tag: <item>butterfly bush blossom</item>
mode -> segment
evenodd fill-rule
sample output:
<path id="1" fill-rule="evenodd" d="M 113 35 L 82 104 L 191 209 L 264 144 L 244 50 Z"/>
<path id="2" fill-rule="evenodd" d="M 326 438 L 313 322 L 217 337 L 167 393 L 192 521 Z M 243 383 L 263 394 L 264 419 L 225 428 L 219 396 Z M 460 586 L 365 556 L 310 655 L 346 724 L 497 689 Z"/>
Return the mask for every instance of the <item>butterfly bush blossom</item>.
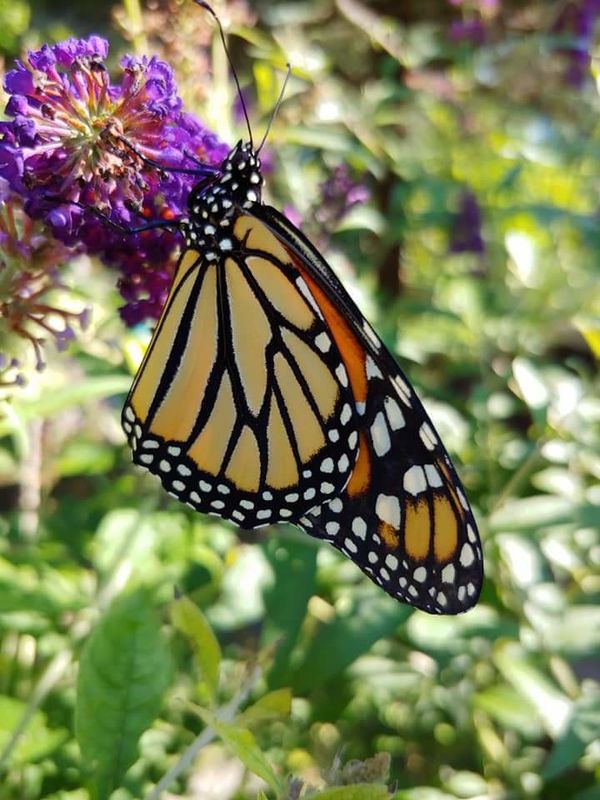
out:
<path id="1" fill-rule="evenodd" d="M 73 256 L 73 250 L 54 238 L 43 224 L 25 214 L 21 197 L 11 191 L 6 181 L 0 178 L 0 386 L 25 383 L 20 361 L 15 354 L 23 341 L 32 346 L 37 370 L 42 370 L 45 365 L 43 346 L 49 339 L 62 351 L 75 336 L 74 325 L 86 328 L 90 310 L 75 312 L 59 307 L 52 298 L 57 289 L 66 288 L 61 284 L 59 269 Z"/>
<path id="2" fill-rule="evenodd" d="M 228 149 L 202 123 L 184 110 L 170 67 L 158 58 L 123 56 L 119 82 L 112 82 L 104 62 L 108 53 L 108 42 L 97 35 L 84 40 L 72 39 L 33 51 L 6 76 L 4 85 L 9 97 L 6 113 L 9 119 L 0 124 L 0 173 L 8 182 L 12 191 L 22 196 L 28 214 L 45 222 L 56 238 L 68 245 L 78 244 L 121 271 L 120 290 L 127 304 L 120 313 L 129 325 L 148 317 L 157 318 L 167 293 L 180 242 L 178 233 L 156 229 L 126 237 L 116 226 L 135 227 L 149 220 L 178 218 L 186 212 L 186 197 L 199 176 L 163 171 L 143 161 L 149 159 L 167 167 L 200 169 L 197 162 L 209 166 L 220 164 Z"/>

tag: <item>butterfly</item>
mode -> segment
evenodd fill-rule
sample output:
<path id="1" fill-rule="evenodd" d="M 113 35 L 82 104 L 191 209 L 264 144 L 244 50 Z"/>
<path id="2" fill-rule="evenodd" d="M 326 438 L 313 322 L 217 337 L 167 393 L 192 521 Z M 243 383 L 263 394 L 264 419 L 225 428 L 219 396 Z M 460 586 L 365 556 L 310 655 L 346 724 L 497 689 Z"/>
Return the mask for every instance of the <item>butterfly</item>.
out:
<path id="1" fill-rule="evenodd" d="M 392 597 L 430 613 L 457 614 L 476 604 L 483 580 L 482 549 L 474 517 L 455 469 L 415 391 L 320 252 L 282 213 L 262 202 L 261 161 L 251 140 L 238 142 L 215 174 L 201 180 L 190 194 L 188 219 L 181 222 L 185 243 L 166 304 L 123 408 L 122 423 L 136 463 L 158 477 L 168 493 L 197 511 L 222 518 L 248 530 L 287 521 L 338 549 Z"/>

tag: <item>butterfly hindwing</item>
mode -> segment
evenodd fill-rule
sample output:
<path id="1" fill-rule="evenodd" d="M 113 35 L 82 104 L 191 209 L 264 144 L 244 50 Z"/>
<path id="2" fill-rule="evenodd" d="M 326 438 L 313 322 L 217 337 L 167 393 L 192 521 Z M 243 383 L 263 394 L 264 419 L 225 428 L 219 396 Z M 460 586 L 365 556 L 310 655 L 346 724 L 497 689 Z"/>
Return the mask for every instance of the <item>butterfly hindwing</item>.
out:
<path id="1" fill-rule="evenodd" d="M 359 455 L 347 485 L 335 498 L 308 511 L 300 522 L 308 534 L 327 540 L 351 559 L 391 596 L 433 613 L 460 613 L 476 603 L 483 578 L 481 547 L 475 521 L 454 468 L 430 420 L 410 384 L 327 265 L 302 234 L 273 209 L 263 206 L 265 223 L 282 239 L 316 300 L 345 363 L 358 416 Z"/>

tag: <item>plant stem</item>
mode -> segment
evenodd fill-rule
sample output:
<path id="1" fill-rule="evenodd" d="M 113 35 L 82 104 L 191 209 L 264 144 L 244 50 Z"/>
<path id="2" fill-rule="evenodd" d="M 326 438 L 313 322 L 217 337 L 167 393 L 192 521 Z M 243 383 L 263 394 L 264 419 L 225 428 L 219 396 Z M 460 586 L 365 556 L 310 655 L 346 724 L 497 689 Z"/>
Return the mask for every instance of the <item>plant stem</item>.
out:
<path id="1" fill-rule="evenodd" d="M 213 728 L 207 726 L 187 748 L 179 759 L 146 797 L 145 800 L 158 800 L 160 794 L 172 784 L 193 762 L 199 751 L 207 745 L 217 736 Z M 257 665 L 251 673 L 245 683 L 238 692 L 229 702 L 218 709 L 215 715 L 221 722 L 231 722 L 259 679 L 262 671 Z"/>

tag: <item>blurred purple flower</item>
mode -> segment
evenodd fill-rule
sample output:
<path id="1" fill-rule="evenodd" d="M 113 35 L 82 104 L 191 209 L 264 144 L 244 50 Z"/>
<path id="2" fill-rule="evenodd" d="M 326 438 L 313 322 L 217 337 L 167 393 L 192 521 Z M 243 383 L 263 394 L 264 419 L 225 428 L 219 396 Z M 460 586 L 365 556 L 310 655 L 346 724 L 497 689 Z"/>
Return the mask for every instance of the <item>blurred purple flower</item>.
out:
<path id="1" fill-rule="evenodd" d="M 448 31 L 448 36 L 451 41 L 456 42 L 463 42 L 467 41 L 479 45 L 484 43 L 486 39 L 486 28 L 483 22 L 479 17 L 475 19 L 460 21 L 456 21 L 451 24 Z"/>
<path id="2" fill-rule="evenodd" d="M 86 40 L 71 39 L 33 52 L 5 77 L 5 90 L 11 95 L 6 110 L 9 120 L 0 124 L 0 174 L 8 180 L 12 189 L 24 197 L 27 214 L 45 220 L 57 238 L 68 244 L 79 243 L 125 273 L 122 286 L 127 288 L 132 273 L 141 276 L 161 255 L 162 263 L 174 264 L 179 237 L 157 229 L 125 242 L 123 235 L 100 219 L 96 212 L 106 215 L 112 222 L 127 227 L 140 224 L 140 216 L 148 220 L 177 218 L 185 214 L 187 196 L 198 177 L 186 174 L 164 172 L 146 163 L 136 154 L 171 167 L 197 167 L 196 160 L 211 166 L 220 164 L 229 149 L 197 119 L 183 110 L 170 66 L 156 58 L 124 56 L 120 83 L 112 83 L 103 62 L 108 53 L 108 42 L 93 35 Z M 149 300 L 147 308 L 155 318 L 157 305 L 164 299 L 164 292 L 155 293 L 155 281 L 149 277 L 133 303 Z"/>
<path id="3" fill-rule="evenodd" d="M 78 313 L 62 309 L 49 300 L 48 295 L 56 289 L 63 288 L 57 270 L 73 256 L 74 251 L 55 239 L 42 223 L 32 219 L 24 212 L 22 198 L 10 191 L 6 180 L 0 180 L 0 385 L 14 384 L 23 385 L 23 375 L 15 372 L 20 365 L 17 359 L 5 354 L 14 349 L 16 340 L 25 340 L 33 347 L 37 370 L 44 369 L 43 345 L 49 336 L 57 348 L 62 351 L 75 336 L 73 325 L 77 322 L 83 330 L 89 322 L 89 309 L 84 309 Z"/>
<path id="4" fill-rule="evenodd" d="M 320 194 L 315 216 L 321 224 L 330 226 L 339 221 L 355 206 L 366 202 L 370 196 L 368 188 L 353 177 L 349 168 L 346 164 L 340 164 L 333 169 L 330 176 L 319 186 Z"/>
<path id="5" fill-rule="evenodd" d="M 453 216 L 451 229 L 449 251 L 453 253 L 471 252 L 481 254 L 485 253 L 485 245 L 482 235 L 482 215 L 480 206 L 474 193 L 467 188 L 461 193 L 458 210 Z"/>
<path id="6" fill-rule="evenodd" d="M 600 0 L 578 0 L 578 2 L 567 4 L 557 20 L 553 29 L 555 33 L 572 35 L 573 42 L 560 47 L 560 51 L 566 55 L 568 60 L 568 65 L 565 75 L 565 81 L 576 88 L 581 88 L 589 74 L 591 61 L 591 53 L 595 28 L 600 11 Z"/>

